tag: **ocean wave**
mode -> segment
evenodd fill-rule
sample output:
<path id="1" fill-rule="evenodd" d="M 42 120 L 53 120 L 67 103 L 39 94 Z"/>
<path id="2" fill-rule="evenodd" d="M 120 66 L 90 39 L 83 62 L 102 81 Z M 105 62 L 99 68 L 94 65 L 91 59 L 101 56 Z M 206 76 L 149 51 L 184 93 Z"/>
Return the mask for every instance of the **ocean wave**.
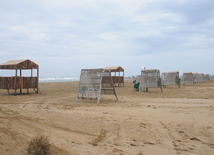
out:
<path id="1" fill-rule="evenodd" d="M 77 77 L 40 77 L 39 80 L 39 82 L 60 82 L 73 81 L 77 81 L 80 79 Z"/>

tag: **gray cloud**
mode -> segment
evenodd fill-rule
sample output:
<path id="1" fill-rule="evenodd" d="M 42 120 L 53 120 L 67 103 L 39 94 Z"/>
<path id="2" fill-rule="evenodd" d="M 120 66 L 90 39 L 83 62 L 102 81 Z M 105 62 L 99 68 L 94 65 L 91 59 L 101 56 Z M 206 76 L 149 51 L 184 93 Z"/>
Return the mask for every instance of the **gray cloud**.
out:
<path id="1" fill-rule="evenodd" d="M 214 48 L 214 34 L 213 30 L 214 22 L 214 9 L 212 0 L 194 0 L 189 1 L 179 0 L 174 1 L 164 0 L 159 1 L 155 0 L 146 1 L 138 0 L 118 1 L 110 0 L 85 0 L 81 1 L 63 0 L 59 1 L 55 0 L 41 0 L 33 1 L 21 0 L 12 2 L 8 1 L 1 1 L 0 10 L 0 19 L 1 23 L 0 28 L 0 63 L 12 59 L 30 58 L 37 62 L 41 65 L 41 76 L 47 76 L 56 74 L 56 76 L 65 75 L 79 75 L 80 68 L 93 67 L 100 67 L 120 65 L 127 69 L 126 74 L 128 75 L 139 74 L 140 66 L 145 66 L 159 68 L 163 71 L 167 71 L 179 69 L 181 71 L 187 71 L 203 72 L 203 68 L 206 68 L 206 73 L 214 74 L 212 67 L 214 65 L 212 61 L 207 62 L 214 54 L 212 51 Z M 58 68 L 64 67 L 64 69 L 59 69 L 59 72 L 54 72 L 54 67 L 57 61 Z"/>

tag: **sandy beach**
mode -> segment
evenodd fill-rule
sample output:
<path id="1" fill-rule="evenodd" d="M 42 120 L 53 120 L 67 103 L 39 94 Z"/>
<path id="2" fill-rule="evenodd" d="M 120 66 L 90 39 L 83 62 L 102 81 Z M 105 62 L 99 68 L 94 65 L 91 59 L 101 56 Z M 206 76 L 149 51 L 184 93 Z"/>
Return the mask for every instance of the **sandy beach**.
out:
<path id="1" fill-rule="evenodd" d="M 165 87 L 161 93 L 159 88 L 149 89 L 149 92 L 139 92 L 133 91 L 133 87 L 132 80 L 125 80 L 125 87 L 116 87 L 116 89 L 119 100 L 115 100 L 114 96 L 101 95 L 100 105 L 95 102 L 89 103 L 83 100 L 76 104 L 76 95 L 78 82 L 40 83 L 40 93 L 36 94 L 32 91 L 28 94 L 13 96 L 15 95 L 7 95 L 7 90 L 0 90 L 0 145 L 1 155 L 21 155 L 25 154 L 30 140 L 34 137 L 40 135 L 44 135 L 48 137 L 51 143 L 51 151 L 53 155 L 145 155 L 214 155 L 214 82 L 198 83 L 199 84 L 181 86 L 181 88 Z"/>

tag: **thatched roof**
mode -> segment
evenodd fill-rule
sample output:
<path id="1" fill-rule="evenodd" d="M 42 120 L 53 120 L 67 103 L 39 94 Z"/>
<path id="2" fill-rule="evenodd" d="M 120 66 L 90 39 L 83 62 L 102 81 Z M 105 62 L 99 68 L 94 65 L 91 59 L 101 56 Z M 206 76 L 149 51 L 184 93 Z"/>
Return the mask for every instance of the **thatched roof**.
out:
<path id="1" fill-rule="evenodd" d="M 164 74 L 179 74 L 179 71 L 171 71 L 169 72 L 161 72 Z"/>
<path id="2" fill-rule="evenodd" d="M 168 73 L 179 73 L 179 71 L 171 71 Z"/>
<path id="3" fill-rule="evenodd" d="M 26 60 L 11 60 L 4 63 L 0 64 L 0 69 L 38 69 L 39 66 L 35 63 L 28 59 L 24 59 Z"/>
<path id="4" fill-rule="evenodd" d="M 112 72 L 124 72 L 124 69 L 120 66 L 115 66 L 113 67 L 107 67 L 103 68 L 106 70 L 110 70 Z"/>
<path id="5" fill-rule="evenodd" d="M 191 72 L 185 72 L 182 74 L 194 74 Z"/>
<path id="6" fill-rule="evenodd" d="M 147 73 L 152 73 L 159 72 L 159 70 L 157 69 L 144 69 L 146 70 L 142 70 L 142 72 Z"/>
<path id="7" fill-rule="evenodd" d="M 203 75 L 203 73 L 192 73 L 195 75 Z"/>

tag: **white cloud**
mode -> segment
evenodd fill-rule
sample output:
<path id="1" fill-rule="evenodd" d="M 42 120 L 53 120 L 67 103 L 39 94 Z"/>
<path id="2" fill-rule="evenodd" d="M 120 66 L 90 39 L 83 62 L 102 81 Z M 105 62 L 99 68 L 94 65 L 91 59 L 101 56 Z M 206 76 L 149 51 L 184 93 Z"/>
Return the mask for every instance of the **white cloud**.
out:
<path id="1" fill-rule="evenodd" d="M 41 4 L 47 7 L 60 7 L 64 8 L 79 7 L 86 6 L 90 7 L 95 6 L 98 1 L 96 0 L 82 0 L 78 1 L 74 0 L 38 0 L 40 4 Z"/>
<path id="2" fill-rule="evenodd" d="M 195 70 L 196 63 L 193 67 L 186 62 L 182 65 L 179 64 L 182 59 L 181 55 L 185 53 L 191 61 L 198 58 L 190 56 L 195 52 L 197 52 L 196 56 L 203 56 L 199 53 L 209 53 L 209 57 L 206 56 L 203 60 L 203 66 L 206 67 L 205 59 L 209 59 L 214 56 L 211 51 L 214 49 L 213 33 L 214 17 L 212 6 L 206 1 L 183 1 L 178 0 L 174 1 L 164 0 L 82 0 L 78 1 L 74 0 L 43 0 L 31 1 L 21 0 L 18 2 L 10 3 L 6 1 L 2 2 L 0 8 L 0 21 L 2 21 L 0 27 L 0 62 L 6 59 L 31 58 L 41 64 L 43 69 L 47 70 L 57 61 L 60 66 L 65 63 L 72 68 L 74 72 L 79 74 L 79 70 L 83 67 L 87 67 L 122 65 L 130 70 L 125 72 L 130 75 L 136 73 L 140 66 L 144 65 L 154 67 L 159 67 L 163 70 L 168 68 L 170 61 L 172 67 L 180 66 L 179 69 L 191 68 Z M 196 20 L 196 15 L 198 15 L 198 8 L 200 11 L 200 20 Z M 60 74 L 66 74 L 66 71 L 60 70 Z M 210 66 L 209 71 L 214 74 L 213 70 Z M 49 73 L 43 70 L 42 74 Z M 49 63 L 43 63 L 46 59 Z M 214 65 L 211 61 L 209 66 Z"/>
<path id="3" fill-rule="evenodd" d="M 211 38 L 203 34 L 198 34 L 200 35 L 194 35 L 188 36 L 185 38 L 184 38 L 185 40 L 183 44 L 181 44 L 181 46 L 189 48 L 200 49 L 200 50 L 203 49 L 210 49 L 211 47 L 211 50 L 213 46 L 214 48 L 214 38 Z M 205 50 L 203 53 L 206 52 Z"/>
<path id="4" fill-rule="evenodd" d="M 24 37 L 35 40 L 49 40 L 50 38 L 50 36 L 45 32 L 47 32 L 47 28 L 44 27 L 37 23 L 29 23 L 25 25 L 24 24 L 20 25 L 13 25 L 8 27 L 9 31 L 11 31 L 18 36 L 23 37 Z"/>
<path id="5" fill-rule="evenodd" d="M 103 34 L 99 34 L 95 35 L 96 38 L 104 40 L 109 41 L 121 40 L 121 37 L 118 35 L 114 33 L 101 33 Z"/>

